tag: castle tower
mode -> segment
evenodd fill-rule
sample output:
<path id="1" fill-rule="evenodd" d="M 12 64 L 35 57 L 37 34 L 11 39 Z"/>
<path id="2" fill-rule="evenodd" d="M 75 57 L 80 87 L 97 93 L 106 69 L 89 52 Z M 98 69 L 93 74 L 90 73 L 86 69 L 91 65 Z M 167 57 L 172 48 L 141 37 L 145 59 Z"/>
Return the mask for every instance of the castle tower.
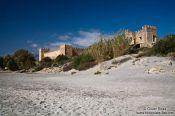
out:
<path id="1" fill-rule="evenodd" d="M 157 30 L 155 26 L 152 26 L 146 25 L 143 27 L 145 31 L 145 45 L 143 46 L 148 47 L 149 47 L 149 48 L 153 46 L 157 41 Z"/>
<path id="2" fill-rule="evenodd" d="M 41 61 L 44 57 L 44 53 L 49 52 L 49 49 L 47 48 L 40 48 L 39 51 L 39 61 Z"/>
<path id="3" fill-rule="evenodd" d="M 151 48 L 157 41 L 157 30 L 155 26 L 144 25 L 146 26 L 142 26 L 141 30 L 140 30 L 136 32 L 130 32 L 129 30 L 125 30 L 124 32 L 126 40 L 127 38 L 130 42 L 130 45 L 139 45 L 140 48 L 145 47 Z"/>

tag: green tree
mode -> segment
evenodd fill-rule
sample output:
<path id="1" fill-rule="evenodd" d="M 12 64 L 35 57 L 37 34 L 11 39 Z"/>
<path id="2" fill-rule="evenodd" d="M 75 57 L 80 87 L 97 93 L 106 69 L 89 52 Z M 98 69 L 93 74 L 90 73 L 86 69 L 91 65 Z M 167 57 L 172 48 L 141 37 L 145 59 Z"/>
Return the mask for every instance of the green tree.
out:
<path id="1" fill-rule="evenodd" d="M 5 55 L 7 56 L 4 56 L 3 61 L 3 66 L 6 67 L 7 67 L 7 65 L 8 61 L 12 59 L 13 58 L 9 55 Z"/>
<path id="2" fill-rule="evenodd" d="M 63 64 L 70 59 L 66 56 L 64 55 L 58 55 L 54 61 L 54 64 L 58 65 L 62 65 Z"/>
<path id="3" fill-rule="evenodd" d="M 35 61 L 36 61 L 32 53 L 31 54 L 28 50 L 21 49 L 17 50 L 14 54 L 13 57 L 19 68 L 20 69 L 29 69 L 33 67 L 34 65 L 35 67 Z"/>
<path id="4" fill-rule="evenodd" d="M 48 57 L 44 57 L 40 62 L 40 64 L 42 68 L 46 68 L 51 67 L 52 63 L 52 59 Z"/>
<path id="5" fill-rule="evenodd" d="M 3 57 L 0 56 L 0 68 L 4 68 L 3 61 Z"/>
<path id="6" fill-rule="evenodd" d="M 154 45 L 153 50 L 154 54 L 158 54 L 165 55 L 171 52 L 175 52 L 175 35 L 169 35 L 165 37 L 159 41 Z"/>
<path id="7" fill-rule="evenodd" d="M 17 65 L 13 59 L 10 59 L 7 63 L 7 68 L 12 71 L 14 71 L 18 70 L 18 66 Z"/>

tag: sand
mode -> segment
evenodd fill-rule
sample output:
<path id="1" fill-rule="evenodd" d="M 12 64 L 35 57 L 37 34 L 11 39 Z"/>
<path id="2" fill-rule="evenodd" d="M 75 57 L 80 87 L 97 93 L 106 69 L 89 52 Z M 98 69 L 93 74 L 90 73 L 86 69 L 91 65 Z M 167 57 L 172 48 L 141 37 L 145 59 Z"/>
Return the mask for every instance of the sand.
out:
<path id="1" fill-rule="evenodd" d="M 84 71 L 77 71 L 75 70 L 53 74 L 43 73 L 30 74 L 18 73 L 0 73 L 0 116 L 175 116 L 175 62 L 171 61 L 166 57 L 148 57 L 137 59 L 135 57 L 127 55 L 108 61 L 102 63 L 88 70 Z M 118 60 L 127 57 L 131 57 L 131 59 L 126 62 L 119 65 L 113 64 L 111 63 L 115 60 Z M 98 75 L 93 75 L 96 71 L 100 71 L 102 73 Z M 72 75 L 71 72 L 78 72 Z M 172 65 L 169 63 L 172 62 Z"/>

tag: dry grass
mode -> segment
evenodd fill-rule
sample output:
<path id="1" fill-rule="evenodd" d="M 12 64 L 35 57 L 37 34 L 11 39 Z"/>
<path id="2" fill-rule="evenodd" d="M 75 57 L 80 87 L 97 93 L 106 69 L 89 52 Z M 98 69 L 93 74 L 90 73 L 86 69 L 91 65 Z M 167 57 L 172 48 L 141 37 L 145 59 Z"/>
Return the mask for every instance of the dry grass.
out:
<path id="1" fill-rule="evenodd" d="M 86 54 L 90 54 L 93 58 L 95 58 L 98 63 L 101 62 L 117 57 L 123 55 L 125 52 L 129 47 L 129 41 L 122 35 L 117 35 L 119 36 L 115 36 L 112 38 L 103 38 L 101 37 L 99 41 L 90 46 L 85 52 Z"/>
<path id="2" fill-rule="evenodd" d="M 128 58 L 124 58 L 119 60 L 115 60 L 111 63 L 114 64 L 119 65 L 131 59 L 131 57 L 126 57 Z"/>

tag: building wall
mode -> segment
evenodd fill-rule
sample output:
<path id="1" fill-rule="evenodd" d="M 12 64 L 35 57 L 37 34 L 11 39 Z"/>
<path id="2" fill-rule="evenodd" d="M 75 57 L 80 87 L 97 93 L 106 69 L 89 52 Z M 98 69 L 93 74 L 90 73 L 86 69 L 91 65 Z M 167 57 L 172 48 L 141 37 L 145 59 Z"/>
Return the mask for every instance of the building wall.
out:
<path id="1" fill-rule="evenodd" d="M 130 45 L 137 44 L 141 45 L 139 46 L 142 47 L 149 47 L 149 48 L 151 47 L 156 43 L 157 39 L 156 27 L 152 26 L 148 26 L 146 25 L 142 27 L 141 30 L 140 30 L 136 32 L 129 32 L 127 29 L 125 32 L 125 36 L 128 40 L 128 38 L 130 39 L 132 38 Z"/>
<path id="2" fill-rule="evenodd" d="M 135 42 L 135 33 L 131 32 L 128 30 L 126 30 L 125 33 L 125 37 L 128 37 L 126 38 L 130 41 L 130 45 L 133 45 Z"/>
<path id="3" fill-rule="evenodd" d="M 40 48 L 39 51 L 39 61 L 41 61 L 44 57 L 48 57 L 52 59 L 54 59 L 59 55 L 65 55 L 69 57 L 76 56 L 82 54 L 84 49 L 78 48 L 73 48 L 72 46 L 68 45 L 61 45 L 57 50 L 53 51 L 49 51 L 49 49 L 47 48 Z"/>
<path id="4" fill-rule="evenodd" d="M 49 52 L 49 49 L 47 48 L 40 48 L 39 51 L 39 61 L 41 61 L 44 57 L 44 53 Z"/>

